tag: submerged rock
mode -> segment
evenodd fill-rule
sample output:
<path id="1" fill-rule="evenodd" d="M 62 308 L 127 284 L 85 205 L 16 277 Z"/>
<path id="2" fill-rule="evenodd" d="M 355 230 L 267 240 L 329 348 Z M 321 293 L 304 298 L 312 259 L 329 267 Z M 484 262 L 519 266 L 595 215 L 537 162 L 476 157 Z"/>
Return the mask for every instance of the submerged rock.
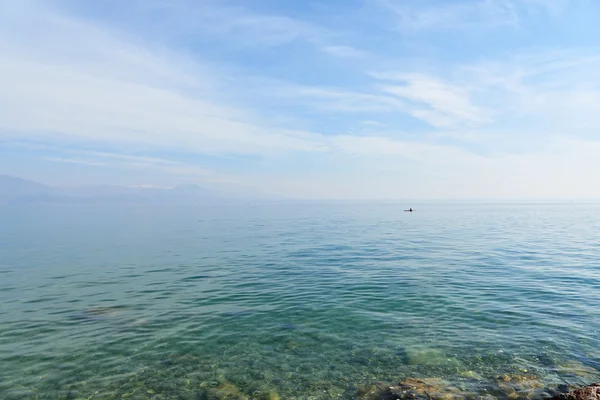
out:
<path id="1" fill-rule="evenodd" d="M 168 359 L 174 362 L 181 363 L 197 363 L 201 361 L 200 358 L 191 354 L 186 354 L 172 353 L 167 355 Z"/>
<path id="2" fill-rule="evenodd" d="M 460 371 L 459 374 L 461 377 L 475 380 L 479 381 L 483 380 L 483 377 L 478 373 L 474 371 L 470 370 L 466 370 L 464 371 Z"/>
<path id="3" fill-rule="evenodd" d="M 433 399 L 448 400 L 456 398 L 462 398 L 460 389 L 449 385 L 441 379 L 437 378 L 427 378 L 419 379 L 409 378 L 400 382 L 400 387 L 404 390 L 410 390 L 413 394 L 417 394 L 417 397 L 425 397 L 428 399 Z M 412 396 L 408 398 L 417 398 Z"/>
<path id="4" fill-rule="evenodd" d="M 81 322 L 89 322 L 102 321 L 112 317 L 118 316 L 122 309 L 118 307 L 98 307 L 96 308 L 92 308 L 77 312 L 70 315 L 69 314 L 69 318 L 74 321 Z"/>
<path id="5" fill-rule="evenodd" d="M 286 322 L 279 324 L 279 328 L 286 330 L 297 330 L 299 329 L 298 326 L 292 323 Z"/>
<path id="6" fill-rule="evenodd" d="M 258 400 L 280 400 L 280 398 L 279 394 L 275 391 L 271 391 L 263 393 L 262 393 L 258 396 Z"/>
<path id="7" fill-rule="evenodd" d="M 210 389 L 207 396 L 208 400 L 247 400 L 246 396 L 242 394 L 236 386 L 228 382 L 223 382 L 216 387 L 212 389 Z"/>
<path id="8" fill-rule="evenodd" d="M 464 391 L 451 385 L 439 378 L 406 378 L 396 385 L 391 385 L 378 382 L 358 388 L 355 395 L 355 400 L 494 400 L 498 399 L 511 400 L 600 400 L 600 383 L 595 383 L 587 386 L 571 388 L 565 385 L 545 387 L 538 376 L 532 375 L 503 375 L 496 378 L 495 384 L 480 386 L 476 392 Z"/>
<path id="9" fill-rule="evenodd" d="M 377 396 L 379 392 L 386 389 L 384 383 L 379 385 L 369 385 L 363 386 L 358 388 L 356 394 L 356 398 L 362 400 L 374 400 L 378 398 Z"/>
<path id="10" fill-rule="evenodd" d="M 93 315 L 112 316 L 117 314 L 122 310 L 118 307 L 99 307 L 97 308 L 91 308 L 86 311 L 87 314 Z"/>
<path id="11" fill-rule="evenodd" d="M 366 400 L 429 400 L 445 400 L 462 399 L 465 397 L 458 388 L 449 385 L 439 378 L 424 378 L 422 379 L 408 378 L 403 380 L 397 386 L 391 386 L 383 384 L 378 384 L 366 386 L 358 389 L 357 394 L 357 399 Z"/>
<path id="12" fill-rule="evenodd" d="M 501 394 L 505 395 L 509 399 L 514 399 L 526 397 L 530 397 L 536 390 L 544 387 L 539 378 L 534 375 L 503 375 L 495 379 Z"/>
<path id="13" fill-rule="evenodd" d="M 598 371 L 594 368 L 579 361 L 570 361 L 558 364 L 556 367 L 557 372 L 563 375 L 572 375 L 584 378 L 588 378 L 598 374 Z"/>
<path id="14" fill-rule="evenodd" d="M 596 383 L 580 388 L 570 390 L 566 393 L 562 394 L 558 394 L 551 398 L 551 400 L 600 400 L 600 383 Z"/>
<path id="15" fill-rule="evenodd" d="M 445 353 L 436 349 L 418 346 L 403 349 L 400 353 L 403 357 L 405 362 L 409 365 L 443 366 L 456 366 L 460 365 L 459 361 L 451 357 L 447 357 Z"/>

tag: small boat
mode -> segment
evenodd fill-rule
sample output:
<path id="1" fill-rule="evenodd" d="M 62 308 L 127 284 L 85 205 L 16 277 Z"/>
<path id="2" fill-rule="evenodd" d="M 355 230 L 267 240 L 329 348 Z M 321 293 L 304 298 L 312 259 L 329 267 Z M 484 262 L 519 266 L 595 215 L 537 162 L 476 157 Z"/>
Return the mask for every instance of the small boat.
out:
<path id="1" fill-rule="evenodd" d="M 411 212 L 415 211 L 411 208 L 408 210 L 403 210 L 406 212 Z"/>

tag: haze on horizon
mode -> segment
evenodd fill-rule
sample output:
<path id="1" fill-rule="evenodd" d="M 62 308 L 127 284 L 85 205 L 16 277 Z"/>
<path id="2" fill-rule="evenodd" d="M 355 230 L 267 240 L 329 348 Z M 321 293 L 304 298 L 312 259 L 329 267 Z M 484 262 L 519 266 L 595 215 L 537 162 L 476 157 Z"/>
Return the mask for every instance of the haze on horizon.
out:
<path id="1" fill-rule="evenodd" d="M 0 173 L 58 186 L 97 184 L 172 186 L 188 184 L 243 193 L 250 191 L 288 197 L 374 199 L 424 198 L 491 198 L 495 199 L 600 198 L 600 25 L 600 2 L 589 0 L 351 0 L 281 2 L 270 0 L 146 0 L 81 2 L 74 0 L 7 0 L 0 5 Z"/>

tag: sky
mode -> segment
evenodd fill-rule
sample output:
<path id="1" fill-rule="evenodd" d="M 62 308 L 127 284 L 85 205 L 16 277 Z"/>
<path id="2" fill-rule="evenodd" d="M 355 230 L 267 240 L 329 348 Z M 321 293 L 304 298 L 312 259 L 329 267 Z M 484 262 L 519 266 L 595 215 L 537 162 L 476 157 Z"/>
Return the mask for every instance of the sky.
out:
<path id="1" fill-rule="evenodd" d="M 60 186 L 108 184 L 170 187 L 190 183 L 234 192 L 317 199 L 499 199 L 600 198 L 600 24 L 600 0 L 221 0 L 5 0 L 0 3 L 0 173 Z"/>

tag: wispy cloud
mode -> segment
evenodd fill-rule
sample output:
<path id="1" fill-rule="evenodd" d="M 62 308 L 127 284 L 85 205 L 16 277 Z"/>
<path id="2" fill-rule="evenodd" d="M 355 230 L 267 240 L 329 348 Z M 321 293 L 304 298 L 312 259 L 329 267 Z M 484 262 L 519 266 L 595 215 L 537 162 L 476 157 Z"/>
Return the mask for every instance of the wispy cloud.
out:
<path id="1" fill-rule="evenodd" d="M 116 153 L 101 152 L 97 151 L 73 150 L 60 150 L 66 155 L 59 157 L 46 157 L 46 161 L 85 165 L 97 167 L 107 167 L 159 171 L 179 175 L 201 177 L 209 177 L 217 174 L 213 171 L 188 163 L 170 160 L 162 158 Z"/>
<path id="2" fill-rule="evenodd" d="M 252 8 L 250 3 L 245 4 L 233 2 L 213 1 L 176 0 L 164 1 L 131 0 L 126 3 L 116 0 L 106 0 L 102 3 L 107 15 L 113 12 L 120 14 L 127 9 L 127 17 L 109 21 L 118 24 L 122 21 L 124 30 L 133 25 L 136 30 L 143 32 L 146 37 L 155 38 L 162 42 L 185 44 L 196 40 L 209 38 L 213 41 L 230 42 L 238 46 L 251 48 L 268 47 L 276 47 L 297 41 L 322 44 L 332 35 L 328 29 L 301 19 L 264 10 L 258 11 Z M 74 7 L 79 10 L 86 7 Z"/>
<path id="3" fill-rule="evenodd" d="M 561 0 L 543 3 L 536 0 L 478 0 L 409 2 L 378 0 L 392 11 L 401 33 L 385 30 L 383 18 L 371 24 L 374 33 L 334 16 L 290 9 L 286 2 L 271 10 L 265 3 L 259 11 L 247 2 L 143 1 L 106 0 L 107 9 L 101 15 L 78 2 L 25 0 L 0 4 L 0 150 L 4 156 L 9 143 L 42 143 L 53 147 L 37 154 L 50 165 L 77 164 L 85 169 L 132 172 L 145 178 L 144 170 L 179 180 L 244 185 L 301 195 L 305 190 L 317 197 L 355 196 L 392 197 L 411 187 L 412 195 L 435 196 L 461 191 L 472 195 L 517 191 L 524 193 L 540 179 L 539 193 L 554 194 L 548 173 L 565 178 L 581 167 L 588 182 L 598 178 L 597 133 L 600 128 L 600 49 L 583 46 L 566 50 L 551 43 L 523 48 L 512 39 L 529 39 L 535 35 L 519 36 L 529 14 L 551 15 L 568 11 Z M 516 35 L 495 48 L 491 40 L 485 46 L 456 50 L 456 38 L 488 33 L 503 28 Z M 434 33 L 452 31 L 452 40 Z M 380 7 L 367 10 L 380 19 Z M 0 156 L 0 168 L 10 162 Z M 556 165 L 569 164 L 562 172 Z"/>
<path id="4" fill-rule="evenodd" d="M 401 82 L 404 85 L 389 85 L 382 88 L 384 92 L 390 93 L 409 101 L 415 106 L 410 108 L 410 113 L 415 117 L 423 120 L 435 126 L 443 127 L 461 124 L 479 123 L 488 121 L 485 111 L 473 105 L 468 91 L 462 87 L 443 82 L 437 78 L 418 74 L 396 75 L 374 74 L 377 78 Z"/>
<path id="5" fill-rule="evenodd" d="M 349 46 L 326 46 L 321 49 L 325 52 L 335 56 L 346 58 L 356 58 L 365 57 L 367 54 L 364 52 Z"/>
<path id="6" fill-rule="evenodd" d="M 400 0 L 372 0 L 387 10 L 393 12 L 397 19 L 397 28 L 406 33 L 418 33 L 424 31 L 442 32 L 447 31 L 468 31 L 475 32 L 489 31 L 504 28 L 521 28 L 528 18 L 538 16 L 542 13 L 556 17 L 561 16 L 569 5 L 569 0 L 465 0 L 451 1 L 408 2 Z"/>
<path id="7" fill-rule="evenodd" d="M 99 162 L 93 161 L 74 158 L 54 157 L 45 157 L 44 159 L 47 161 L 63 163 L 72 164 L 84 165 L 98 167 L 106 167 L 111 164 L 104 162 Z"/>
<path id="8" fill-rule="evenodd" d="M 360 124 L 371 126 L 380 127 L 384 127 L 387 125 L 383 123 L 378 121 L 370 120 L 364 120 L 360 122 L 362 123 Z"/>
<path id="9" fill-rule="evenodd" d="M 452 146 L 446 146 L 412 141 L 400 140 L 387 137 L 365 137 L 340 135 L 333 139 L 335 146 L 342 152 L 353 154 L 361 154 L 380 157 L 391 156 L 398 156 L 406 159 L 423 163 L 445 164 L 451 159 L 453 163 L 460 162 L 479 160 L 479 156 L 473 154 Z"/>
<path id="10" fill-rule="evenodd" d="M 373 78 L 391 83 L 380 87 L 384 92 L 396 95 L 402 99 L 408 112 L 436 127 L 454 129 L 459 126 L 483 128 L 494 131 L 498 131 L 498 124 L 505 125 L 505 121 L 517 121 L 521 129 L 530 129 L 529 136 L 544 136 L 549 130 L 555 133 L 562 132 L 574 135 L 585 134 L 578 128 L 600 126 L 600 121 L 597 117 L 597 100 L 600 93 L 600 49 L 589 48 L 576 51 L 547 50 L 532 52 L 519 52 L 493 61 L 489 60 L 461 65 L 456 63 L 452 68 L 438 69 L 438 73 L 424 74 L 409 70 L 372 73 Z"/>
<path id="11" fill-rule="evenodd" d="M 198 19 L 202 22 L 197 29 L 203 29 L 213 34 L 227 36 L 247 45 L 265 45 L 272 46 L 281 45 L 296 40 L 305 40 L 311 42 L 321 42 L 331 34 L 325 29 L 296 19 L 283 16 L 259 14 L 240 7 L 211 6 L 198 8 L 195 1 L 188 17 L 195 17 L 195 21 L 191 19 L 190 23 L 198 23 Z"/>
<path id="12" fill-rule="evenodd" d="M 402 101 L 391 96 L 379 93 L 370 93 L 351 91 L 335 88 L 309 86 L 287 85 L 274 89 L 278 96 L 304 99 L 310 99 L 313 106 L 318 108 L 343 112 L 386 112 L 402 110 L 405 104 Z"/>
<path id="13" fill-rule="evenodd" d="M 512 2 L 501 0 L 465 0 L 449 2 L 435 2 L 431 5 L 421 3 L 412 3 L 396 0 L 377 0 L 380 5 L 393 12 L 398 19 L 398 28 L 404 31 L 410 31 L 417 32 L 423 30 L 433 30 L 437 31 L 458 30 L 490 29 L 514 25 L 518 22 Z"/>
<path id="14" fill-rule="evenodd" d="M 0 94 L 0 135 L 14 137 L 25 135 L 43 140 L 74 140 L 184 149 L 210 154 L 228 153 L 257 154 L 289 150 L 300 151 L 317 150 L 321 147 L 313 135 L 299 131 L 262 126 L 257 118 L 246 111 L 220 104 L 218 92 L 213 85 L 221 78 L 199 64 L 189 60 L 182 62 L 176 57 L 169 61 L 159 53 L 155 54 L 106 33 L 100 34 L 92 27 L 68 20 L 44 10 L 36 15 L 39 25 L 48 29 L 39 29 L 13 40 L 9 33 L 2 35 L 3 61 L 0 65 L 0 84 L 3 89 Z M 45 47 L 54 48 L 53 52 L 44 51 Z M 34 53 L 29 52 L 30 48 L 40 48 Z M 81 38 L 90 38 L 87 43 Z"/>

